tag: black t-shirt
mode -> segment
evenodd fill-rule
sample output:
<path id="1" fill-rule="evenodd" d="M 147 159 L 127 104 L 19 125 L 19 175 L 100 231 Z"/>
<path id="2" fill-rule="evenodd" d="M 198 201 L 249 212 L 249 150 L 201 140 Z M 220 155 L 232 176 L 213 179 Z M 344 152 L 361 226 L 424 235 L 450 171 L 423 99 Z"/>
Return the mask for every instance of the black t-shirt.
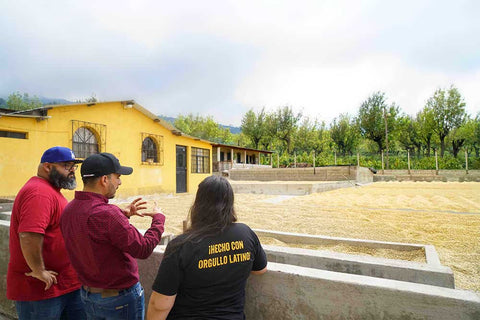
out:
<path id="1" fill-rule="evenodd" d="M 244 319 L 245 285 L 250 272 L 264 269 L 267 264 L 266 255 L 256 235 L 247 225 L 240 223 L 234 223 L 222 233 L 216 236 L 204 239 L 198 243 L 187 242 L 170 255 L 162 260 L 156 279 L 153 285 L 153 290 L 161 294 L 170 296 L 177 294 L 174 305 L 167 319 Z M 182 239 L 183 234 L 171 241 L 173 243 Z"/>

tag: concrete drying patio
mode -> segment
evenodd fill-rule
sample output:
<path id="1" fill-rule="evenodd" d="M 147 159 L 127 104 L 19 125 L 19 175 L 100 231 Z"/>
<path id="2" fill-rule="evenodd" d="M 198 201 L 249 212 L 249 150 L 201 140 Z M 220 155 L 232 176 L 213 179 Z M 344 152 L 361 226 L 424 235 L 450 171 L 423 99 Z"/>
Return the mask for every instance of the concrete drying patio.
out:
<path id="1" fill-rule="evenodd" d="M 322 252 L 311 250 L 265 246 L 269 259 L 268 272 L 261 276 L 251 276 L 247 282 L 245 311 L 247 319 L 380 319 L 440 319 L 480 319 L 480 298 L 475 292 L 453 289 L 452 271 L 440 265 L 434 249 L 425 250 L 427 263 L 423 265 L 410 262 L 394 261 L 361 257 L 351 255 Z M 6 285 L 5 278 L 8 261 L 8 245 L 9 221 L 3 220 L 0 224 L 0 284 L 2 291 L 0 298 L 0 314 L 13 318 L 15 314 L 13 303 L 5 298 Z M 388 243 L 350 239 L 283 233 L 265 230 L 256 230 L 259 234 L 293 239 L 312 242 L 325 241 L 344 241 L 361 245 L 396 247 L 402 250 L 423 245 Z M 148 259 L 139 261 L 140 280 L 144 287 L 147 302 L 151 292 L 151 288 L 169 238 L 167 235 L 163 241 L 164 245 L 159 245 Z"/>

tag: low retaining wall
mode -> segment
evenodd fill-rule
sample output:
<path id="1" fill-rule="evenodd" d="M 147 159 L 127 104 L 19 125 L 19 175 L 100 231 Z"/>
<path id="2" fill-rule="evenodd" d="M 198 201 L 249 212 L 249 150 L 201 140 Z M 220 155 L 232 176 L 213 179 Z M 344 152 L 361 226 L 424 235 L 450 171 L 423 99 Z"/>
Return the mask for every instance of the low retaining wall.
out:
<path id="1" fill-rule="evenodd" d="M 272 320 L 283 319 L 373 319 L 396 319 L 400 320 L 419 319 L 445 320 L 450 319 L 480 319 L 480 297 L 473 292 L 367 276 L 328 271 L 294 265 L 269 262 L 267 273 L 261 276 L 251 276 L 247 282 L 245 312 L 248 319 Z M 5 281 L 8 258 L 8 239 L 9 221 L 0 221 L 0 277 L 1 281 L 0 314 L 15 317 L 13 303 L 5 299 L 6 285 Z M 161 261 L 165 245 L 157 247 L 148 259 L 139 261 L 140 280 L 145 288 L 145 294 L 147 305 L 151 292 L 151 287 Z M 283 252 L 287 259 L 296 259 L 287 253 Z"/>
<path id="2" fill-rule="evenodd" d="M 358 255 L 346 254 L 336 252 L 272 246 L 265 245 L 264 248 L 266 252 L 268 261 L 285 264 L 294 265 L 330 271 L 388 279 L 431 285 L 455 289 L 453 272 L 449 267 L 432 265 L 408 261 L 388 259 L 376 257 Z"/>
<path id="3" fill-rule="evenodd" d="M 327 167 L 305 168 L 283 168 L 261 169 L 252 168 L 242 169 L 231 169 L 229 172 L 229 177 L 231 180 L 252 181 L 347 181 L 352 180 L 358 183 L 366 183 L 373 182 L 373 175 L 368 168 L 353 166 L 329 166 Z"/>
<path id="4" fill-rule="evenodd" d="M 231 181 L 231 183 L 234 193 L 248 193 L 257 194 L 280 195 L 304 195 L 332 190 L 342 188 L 352 187 L 355 186 L 355 181 L 349 181 L 321 182 L 289 183 L 284 183 L 249 181 Z"/>
<path id="5" fill-rule="evenodd" d="M 373 177 L 373 182 L 386 181 L 425 181 L 429 182 L 433 181 L 454 182 L 467 182 L 469 181 L 480 182 L 480 170 L 469 170 L 467 175 L 466 170 L 439 170 L 437 175 L 436 170 L 383 170 L 385 171 L 379 170 L 377 172 Z"/>
<path id="6" fill-rule="evenodd" d="M 317 319 L 340 320 L 386 319 L 393 320 L 461 320 L 467 320 L 480 319 L 480 297 L 473 292 L 438 287 L 434 286 L 356 275 L 346 275 L 341 273 L 276 263 L 268 263 L 269 272 L 261 276 L 251 276 L 248 281 L 246 292 L 246 302 L 245 311 L 247 319 L 265 320 L 276 319 Z"/>

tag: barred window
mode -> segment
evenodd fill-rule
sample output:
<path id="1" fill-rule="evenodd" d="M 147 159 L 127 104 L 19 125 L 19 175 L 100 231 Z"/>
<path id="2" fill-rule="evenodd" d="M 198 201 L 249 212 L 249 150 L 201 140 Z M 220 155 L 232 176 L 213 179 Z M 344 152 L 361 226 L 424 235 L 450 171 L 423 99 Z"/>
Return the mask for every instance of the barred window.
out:
<path id="1" fill-rule="evenodd" d="M 142 164 L 163 165 L 163 136 L 159 135 L 156 135 L 148 133 L 141 133 L 142 142 L 141 157 Z"/>
<path id="2" fill-rule="evenodd" d="M 192 147 L 191 150 L 191 159 L 192 173 L 210 173 L 210 151 L 209 149 L 205 149 Z"/>
<path id="3" fill-rule="evenodd" d="M 86 158 L 91 155 L 99 153 L 99 147 L 96 135 L 93 131 L 85 127 L 79 127 L 75 132 L 73 136 L 73 151 L 77 158 Z"/>
<path id="4" fill-rule="evenodd" d="M 72 128 L 72 149 L 75 154 L 77 158 L 85 158 L 91 155 L 106 151 L 106 125 L 97 123 L 93 123 L 79 120 L 71 120 Z"/>
<path id="5" fill-rule="evenodd" d="M 157 148 L 156 144 L 152 138 L 148 137 L 143 140 L 142 145 L 142 162 L 158 162 L 158 157 Z"/>

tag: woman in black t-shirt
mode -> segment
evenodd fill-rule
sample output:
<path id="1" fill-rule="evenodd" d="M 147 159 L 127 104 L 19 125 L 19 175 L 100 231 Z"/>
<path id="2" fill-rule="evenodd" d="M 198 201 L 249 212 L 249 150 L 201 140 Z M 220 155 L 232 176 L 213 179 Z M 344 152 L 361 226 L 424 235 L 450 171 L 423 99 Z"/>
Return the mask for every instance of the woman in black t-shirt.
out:
<path id="1" fill-rule="evenodd" d="M 154 284 L 148 308 L 147 319 L 190 319 L 244 319 L 245 287 L 249 274 L 261 274 L 265 272 L 267 263 L 266 256 L 256 235 L 247 225 L 238 223 L 234 209 L 234 195 L 231 185 L 224 177 L 210 176 L 200 183 L 194 203 L 190 210 L 190 225 L 186 231 L 168 244 Z"/>

